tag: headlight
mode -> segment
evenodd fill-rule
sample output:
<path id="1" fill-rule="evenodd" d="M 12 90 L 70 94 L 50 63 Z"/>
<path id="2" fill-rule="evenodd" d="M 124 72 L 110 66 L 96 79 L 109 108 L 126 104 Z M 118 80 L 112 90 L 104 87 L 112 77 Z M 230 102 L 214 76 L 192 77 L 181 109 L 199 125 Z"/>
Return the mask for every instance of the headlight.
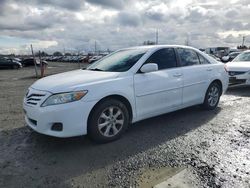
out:
<path id="1" fill-rule="evenodd" d="M 61 104 L 77 101 L 79 100 L 87 94 L 87 91 L 77 91 L 73 92 L 61 93 L 52 95 L 46 99 L 44 103 L 41 106 L 43 107 L 53 105 Z"/>

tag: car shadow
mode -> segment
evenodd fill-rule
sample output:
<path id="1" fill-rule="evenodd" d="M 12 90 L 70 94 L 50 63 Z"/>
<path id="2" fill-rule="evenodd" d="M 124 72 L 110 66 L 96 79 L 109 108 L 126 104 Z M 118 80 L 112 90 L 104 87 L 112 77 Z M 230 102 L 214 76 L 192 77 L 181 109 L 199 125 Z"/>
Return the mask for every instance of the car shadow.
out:
<path id="1" fill-rule="evenodd" d="M 215 117 L 221 110 L 220 106 L 215 111 L 205 111 L 197 106 L 192 107 L 141 121 L 130 126 L 128 130 L 121 139 L 107 144 L 97 144 L 89 140 L 87 136 L 76 137 L 72 138 L 57 138 L 41 135 L 25 127 L 0 132 L 0 142 L 5 142 L 3 146 L 0 145 L 0 148 L 6 157 L 11 156 L 9 159 L 4 159 L 10 161 L 10 164 L 19 164 L 19 170 L 21 174 L 25 174 L 25 176 L 19 176 L 27 179 L 23 182 L 30 183 L 26 176 L 34 178 L 34 173 L 38 174 L 36 178 L 43 182 L 43 178 L 48 176 L 62 178 L 64 183 L 71 178 L 78 177 L 96 170 L 105 168 L 120 161 L 160 145 L 165 144 L 170 140 L 185 134 L 205 124 Z"/>

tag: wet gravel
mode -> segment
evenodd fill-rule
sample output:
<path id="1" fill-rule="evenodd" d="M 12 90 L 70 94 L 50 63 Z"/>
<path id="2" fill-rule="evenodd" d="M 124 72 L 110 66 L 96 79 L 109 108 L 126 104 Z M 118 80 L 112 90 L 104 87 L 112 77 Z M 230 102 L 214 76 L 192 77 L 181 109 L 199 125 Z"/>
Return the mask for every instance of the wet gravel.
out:
<path id="1" fill-rule="evenodd" d="M 164 168 L 186 168 L 190 173 L 190 179 L 194 187 L 250 187 L 250 91 L 250 87 L 238 87 L 230 88 L 222 98 L 218 108 L 213 111 L 205 111 L 197 106 L 142 121 L 132 125 L 121 139 L 111 143 L 99 145 L 92 142 L 86 137 L 79 137 L 64 139 L 54 138 L 38 134 L 26 127 L 23 119 L 22 108 L 22 99 L 29 85 L 35 80 L 32 68 L 25 68 L 21 70 L 0 70 L 0 187 L 129 187 L 137 187 L 149 177 L 143 175 L 145 168 L 154 170 Z M 61 64 L 51 63 L 47 73 L 52 74 L 78 68 L 76 64 Z"/>

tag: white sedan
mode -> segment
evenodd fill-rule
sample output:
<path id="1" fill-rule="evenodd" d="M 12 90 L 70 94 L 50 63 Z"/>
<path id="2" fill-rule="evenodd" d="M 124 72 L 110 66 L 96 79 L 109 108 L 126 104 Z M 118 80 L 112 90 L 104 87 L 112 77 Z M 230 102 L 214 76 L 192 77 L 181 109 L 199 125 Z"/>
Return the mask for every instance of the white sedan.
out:
<path id="1" fill-rule="evenodd" d="M 250 85 L 250 50 L 246 51 L 237 56 L 232 62 L 227 63 L 227 68 L 229 72 L 228 72 L 230 77 L 229 78 L 230 85 L 239 85 L 237 84 L 244 85 Z"/>
<path id="2" fill-rule="evenodd" d="M 203 108 L 211 110 L 217 107 L 220 97 L 228 86 L 228 75 L 223 64 L 218 62 L 212 58 L 196 49 L 190 47 L 167 45 L 159 46 L 146 46 L 123 49 L 115 52 L 94 63 L 84 70 L 79 70 L 68 72 L 46 77 L 35 82 L 28 90 L 23 102 L 23 106 L 25 113 L 25 119 L 27 123 L 31 128 L 40 133 L 57 137 L 70 137 L 88 134 L 93 140 L 100 142 L 108 142 L 116 139 L 120 137 L 128 127 L 129 124 L 148 118 L 194 105 L 202 104 Z"/>

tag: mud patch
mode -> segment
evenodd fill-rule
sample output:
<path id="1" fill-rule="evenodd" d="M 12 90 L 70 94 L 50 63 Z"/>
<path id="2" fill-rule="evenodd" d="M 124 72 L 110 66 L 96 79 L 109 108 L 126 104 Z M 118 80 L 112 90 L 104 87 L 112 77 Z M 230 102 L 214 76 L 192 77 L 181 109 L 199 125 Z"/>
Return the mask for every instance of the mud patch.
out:
<path id="1" fill-rule="evenodd" d="M 138 181 L 138 187 L 141 188 L 151 188 L 165 181 L 179 173 L 185 169 L 181 167 L 176 168 L 168 167 L 163 167 L 161 168 L 149 168 L 142 170 L 142 175 L 138 178 L 137 183 Z"/>

